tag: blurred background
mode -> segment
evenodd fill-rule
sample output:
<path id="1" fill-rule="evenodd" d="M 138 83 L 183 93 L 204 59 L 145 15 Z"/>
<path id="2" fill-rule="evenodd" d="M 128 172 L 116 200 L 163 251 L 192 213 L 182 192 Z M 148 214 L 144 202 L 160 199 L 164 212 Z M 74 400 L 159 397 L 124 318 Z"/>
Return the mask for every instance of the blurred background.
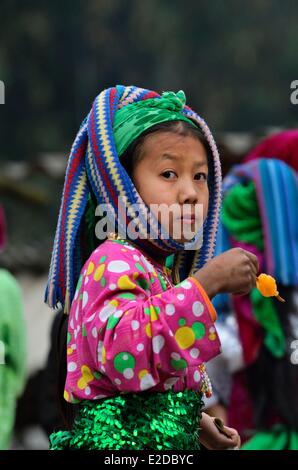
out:
<path id="1" fill-rule="evenodd" d="M 221 151 L 224 175 L 233 163 L 238 163 L 260 138 L 280 129 L 298 127 L 298 106 L 291 103 L 291 83 L 298 78 L 297 57 L 297 35 L 298 5 L 295 0 L 252 0 L 248 2 L 208 0 L 154 0 L 148 1 L 126 0 L 50 0 L 29 0 L 25 2 L 14 0 L 1 0 L 0 59 L 0 79 L 5 85 L 5 104 L 0 104 L 0 203 L 6 214 L 8 246 L 0 255 L 0 266 L 10 271 L 20 283 L 25 314 L 27 347 L 24 392 L 18 403 L 16 428 L 12 448 L 48 448 L 46 430 L 40 426 L 36 400 L 50 345 L 50 331 L 54 315 L 43 302 L 43 297 L 68 154 L 79 125 L 88 112 L 95 97 L 103 88 L 119 84 L 132 84 L 159 91 L 184 89 L 188 104 L 205 118 L 214 133 Z"/>

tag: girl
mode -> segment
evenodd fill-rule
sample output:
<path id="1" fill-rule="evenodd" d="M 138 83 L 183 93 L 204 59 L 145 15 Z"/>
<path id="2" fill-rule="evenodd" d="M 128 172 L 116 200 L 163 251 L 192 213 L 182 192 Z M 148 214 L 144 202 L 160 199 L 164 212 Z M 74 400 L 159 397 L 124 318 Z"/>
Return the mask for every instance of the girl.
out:
<path id="1" fill-rule="evenodd" d="M 67 372 L 64 395 L 66 401 L 78 407 L 70 431 L 57 432 L 51 436 L 51 449 L 199 449 L 199 440 L 208 448 L 229 448 L 239 446 L 239 436 L 234 429 L 225 428 L 226 436 L 218 431 L 211 418 L 201 412 L 202 394 L 211 395 L 210 385 L 203 363 L 220 353 L 219 342 L 214 325 L 216 314 L 210 300 L 217 292 L 246 293 L 254 286 L 258 267 L 256 257 L 243 250 L 232 250 L 212 260 L 220 203 L 220 163 L 215 143 L 206 123 L 185 104 L 185 93 L 166 92 L 161 96 L 154 92 L 134 87 L 117 86 L 103 91 L 95 100 L 91 112 L 83 123 L 72 148 L 66 176 L 46 295 L 47 302 L 53 307 L 60 301 L 69 315 L 67 354 Z M 98 232 L 94 215 L 95 205 L 106 203 L 110 221 L 115 213 L 115 232 L 105 240 L 98 240 L 94 234 Z M 163 204 L 168 208 L 169 224 L 165 225 L 159 212 L 150 206 Z M 196 206 L 203 205 L 203 241 L 200 248 L 201 232 L 196 215 Z M 138 231 L 132 229 L 134 203 L 141 207 L 138 216 Z M 173 277 L 165 267 L 165 259 L 174 254 Z M 188 210 L 179 217 L 172 206 Z M 188 229 L 195 231 L 195 235 L 189 242 Z M 177 226 L 183 228 L 182 233 L 176 236 Z M 149 207 L 150 218 L 146 220 L 146 211 Z"/>

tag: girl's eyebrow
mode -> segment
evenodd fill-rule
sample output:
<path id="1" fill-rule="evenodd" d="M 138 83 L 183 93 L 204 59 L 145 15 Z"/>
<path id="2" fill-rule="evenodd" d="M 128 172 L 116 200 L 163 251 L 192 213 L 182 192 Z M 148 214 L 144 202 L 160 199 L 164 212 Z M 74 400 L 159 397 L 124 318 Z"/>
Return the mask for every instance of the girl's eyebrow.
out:
<path id="1" fill-rule="evenodd" d="M 175 161 L 179 160 L 179 157 L 172 154 L 164 153 L 166 154 L 162 154 L 160 160 L 168 160 Z M 194 166 L 198 167 L 207 166 L 209 166 L 208 165 L 207 161 L 206 161 L 200 160 L 202 161 L 196 161 L 194 164 Z"/>

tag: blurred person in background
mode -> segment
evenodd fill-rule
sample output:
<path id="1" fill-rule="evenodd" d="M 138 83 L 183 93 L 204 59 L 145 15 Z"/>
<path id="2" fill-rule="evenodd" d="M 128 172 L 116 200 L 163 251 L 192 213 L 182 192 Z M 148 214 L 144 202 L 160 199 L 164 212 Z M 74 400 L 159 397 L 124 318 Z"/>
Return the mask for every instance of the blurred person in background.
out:
<path id="1" fill-rule="evenodd" d="M 13 275 L 4 269 L 0 269 L 0 450 L 9 449 L 15 420 L 16 402 L 23 390 L 25 379 L 26 344 L 25 337 L 25 324 L 23 312 L 21 293 L 19 286 Z M 6 237 L 5 221 L 3 208 L 0 205 L 0 251 L 4 248 Z"/>
<path id="2" fill-rule="evenodd" d="M 231 247 L 241 247 L 255 253 L 259 261 L 260 271 L 271 275 L 276 279 L 279 292 L 286 302 L 281 304 L 276 298 L 265 298 L 255 289 L 248 295 L 242 297 L 222 295 L 215 297 L 214 303 L 219 315 L 217 326 L 222 345 L 222 355 L 210 362 L 207 366 L 214 390 L 214 396 L 205 402 L 210 413 L 222 417 L 229 425 L 237 428 L 244 443 L 242 449 L 298 449 L 298 370 L 294 347 L 298 336 L 298 231 L 297 218 L 298 196 L 297 176 L 298 162 L 298 131 L 290 130 L 268 137 L 249 153 L 244 164 L 235 166 L 224 180 L 224 195 L 217 251 L 221 252 Z"/>

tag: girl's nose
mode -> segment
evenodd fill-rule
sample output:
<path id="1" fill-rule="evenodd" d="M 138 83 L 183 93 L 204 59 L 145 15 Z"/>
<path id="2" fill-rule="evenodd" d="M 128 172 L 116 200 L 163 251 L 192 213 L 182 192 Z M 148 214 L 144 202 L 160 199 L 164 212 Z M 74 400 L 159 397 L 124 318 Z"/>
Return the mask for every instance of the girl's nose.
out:
<path id="1" fill-rule="evenodd" d="M 193 203 L 191 204 L 198 202 L 198 196 L 196 188 L 195 189 L 194 185 L 192 181 L 190 182 L 184 182 L 179 189 L 179 194 L 178 198 L 180 204 L 189 203 Z"/>

